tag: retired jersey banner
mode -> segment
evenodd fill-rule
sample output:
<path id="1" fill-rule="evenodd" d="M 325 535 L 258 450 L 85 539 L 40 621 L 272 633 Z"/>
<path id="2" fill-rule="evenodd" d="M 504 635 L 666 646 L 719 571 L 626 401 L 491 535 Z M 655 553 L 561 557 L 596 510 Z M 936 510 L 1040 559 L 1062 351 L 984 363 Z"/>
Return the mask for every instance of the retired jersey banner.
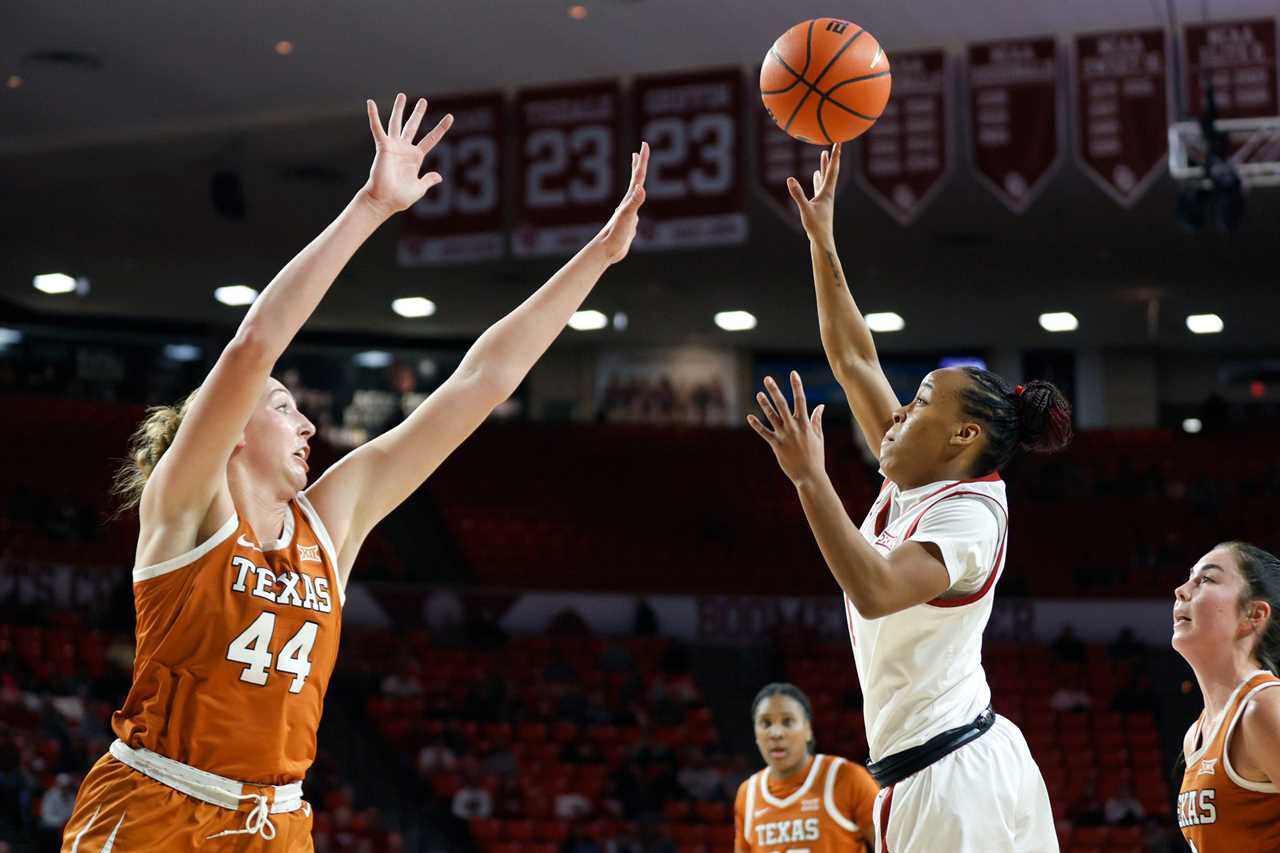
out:
<path id="1" fill-rule="evenodd" d="M 1207 85 L 1211 84 L 1219 118 L 1262 117 L 1280 115 L 1280 103 L 1277 98 L 1277 41 L 1275 20 L 1271 18 L 1186 26 L 1184 36 L 1186 85 L 1188 107 L 1193 118 L 1201 116 L 1207 107 Z"/>
<path id="2" fill-rule="evenodd" d="M 397 252 L 399 263 L 405 266 L 456 264 L 492 260 L 504 256 L 506 240 L 501 193 L 503 174 L 501 150 L 504 101 L 500 92 L 466 97 L 430 99 L 430 112 L 423 124 L 428 130 L 445 113 L 453 113 L 454 123 L 448 134 L 428 154 L 423 171 L 438 171 L 444 179 L 405 213 Z"/>
<path id="3" fill-rule="evenodd" d="M 820 156 L 825 147 L 799 141 L 781 130 L 769 115 L 758 97 L 753 97 L 750 110 L 754 127 L 756 158 L 754 173 L 755 187 L 783 219 L 795 229 L 802 230 L 799 214 L 786 186 L 787 177 L 794 177 L 799 181 L 807 196 L 812 196 L 812 175 L 820 166 Z M 842 156 L 842 168 L 836 195 L 842 194 L 853 179 L 854 171 L 853 152 L 847 150 Z"/>
<path id="4" fill-rule="evenodd" d="M 860 138 L 857 160 L 859 183 L 868 194 L 902 225 L 907 225 L 917 217 L 942 187 L 950 170 L 951 153 L 949 139 L 949 90 L 945 51 L 934 50 L 922 52 L 896 52 L 892 54 L 894 86 L 893 96 L 875 125 Z"/>
<path id="5" fill-rule="evenodd" d="M 622 196 L 619 142 L 620 90 L 615 80 L 521 91 L 516 98 L 517 179 L 515 228 L 512 237 L 512 252 L 519 257 L 567 255 L 577 252 L 604 224 Z"/>
<path id="6" fill-rule="evenodd" d="M 1074 154 L 1084 172 L 1121 206 L 1133 206 L 1163 169 L 1168 146 L 1168 71 L 1165 32 L 1161 29 L 1076 36 L 1073 66 L 1075 115 Z"/>
<path id="7" fill-rule="evenodd" d="M 744 141 L 740 126 L 743 109 L 743 77 L 738 68 L 697 73 L 640 77 L 633 82 L 630 93 L 631 113 L 639 140 L 647 141 L 651 151 L 646 182 L 646 201 L 636 240 L 638 249 L 669 249 L 741 244 L 748 234 L 744 187 Z"/>
<path id="8" fill-rule="evenodd" d="M 968 46 L 968 73 L 971 155 L 978 178 L 1013 212 L 1023 213 L 1043 188 L 1059 161 L 1058 79 L 1057 44 L 1053 37 L 982 43 Z"/>

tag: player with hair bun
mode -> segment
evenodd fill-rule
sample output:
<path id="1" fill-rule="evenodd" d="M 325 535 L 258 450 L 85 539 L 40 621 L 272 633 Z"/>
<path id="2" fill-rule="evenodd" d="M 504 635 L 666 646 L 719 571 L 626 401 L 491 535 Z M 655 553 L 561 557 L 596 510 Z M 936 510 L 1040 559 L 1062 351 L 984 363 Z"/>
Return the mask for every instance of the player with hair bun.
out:
<path id="1" fill-rule="evenodd" d="M 769 427 L 752 414 L 748 423 L 767 441 L 793 484 L 828 567 L 844 592 L 852 649 L 863 693 L 871 772 L 881 787 L 874 819 L 879 853 L 1043 853 L 1059 848 L 1044 781 L 1017 726 L 992 712 L 990 691 L 981 663 L 982 635 L 992 610 L 993 588 L 1003 569 L 1008 532 L 1007 499 L 999 471 L 1019 451 L 1054 452 L 1071 439 L 1071 407 L 1052 383 L 1036 381 L 1014 387 L 989 371 L 972 368 L 937 369 L 925 377 L 911 402 L 900 404 L 881 368 L 873 339 L 846 283 L 834 243 L 833 216 L 841 146 L 835 145 L 813 177 L 813 196 L 808 198 L 793 177 L 787 183 L 809 237 L 822 345 L 869 447 L 878 458 L 885 482 L 860 527 L 851 520 L 825 471 L 821 405 L 809 414 L 799 374 L 792 372 L 793 407 L 771 377 L 757 398 Z"/>
<path id="2" fill-rule="evenodd" d="M 746 779 L 740 786 L 735 801 L 735 853 L 764 853 L 775 850 L 807 850 L 811 853 L 858 853 L 875 848 L 872 809 L 879 788 L 865 768 L 840 757 L 817 753 L 810 701 L 804 692 L 790 683 L 770 683 L 760 690 L 751 704 L 756 743 L 766 767 Z"/>

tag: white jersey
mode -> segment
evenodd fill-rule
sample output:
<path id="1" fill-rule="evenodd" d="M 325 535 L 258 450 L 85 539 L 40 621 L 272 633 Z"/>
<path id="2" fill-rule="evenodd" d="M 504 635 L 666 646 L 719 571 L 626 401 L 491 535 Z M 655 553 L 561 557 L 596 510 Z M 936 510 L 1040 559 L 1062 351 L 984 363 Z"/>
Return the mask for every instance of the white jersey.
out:
<path id="1" fill-rule="evenodd" d="M 854 658 L 863 693 L 866 731 L 871 759 L 875 761 L 921 744 L 941 732 L 972 722 L 990 703 L 991 695 L 981 663 L 982 636 L 992 610 L 993 588 L 1004 566 L 1008 516 L 1005 485 L 997 473 L 976 480 L 942 481 L 902 492 L 891 481 L 885 484 L 861 526 L 861 534 L 885 556 L 905 541 L 931 542 L 940 549 L 951 583 L 944 596 L 878 619 L 864 619 L 846 596 L 845 603 Z"/>

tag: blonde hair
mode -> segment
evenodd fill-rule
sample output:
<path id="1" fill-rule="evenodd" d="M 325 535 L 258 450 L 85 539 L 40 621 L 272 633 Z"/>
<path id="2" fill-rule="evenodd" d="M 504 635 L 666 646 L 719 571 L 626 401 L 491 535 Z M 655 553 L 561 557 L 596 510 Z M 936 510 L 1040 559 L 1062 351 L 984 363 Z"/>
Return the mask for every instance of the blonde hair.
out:
<path id="1" fill-rule="evenodd" d="M 197 388 L 176 405 L 155 406 L 147 409 L 145 417 L 131 437 L 128 455 L 114 476 L 111 493 L 119 502 L 117 514 L 132 510 L 139 505 L 145 485 L 165 451 L 169 448 L 198 391 Z"/>

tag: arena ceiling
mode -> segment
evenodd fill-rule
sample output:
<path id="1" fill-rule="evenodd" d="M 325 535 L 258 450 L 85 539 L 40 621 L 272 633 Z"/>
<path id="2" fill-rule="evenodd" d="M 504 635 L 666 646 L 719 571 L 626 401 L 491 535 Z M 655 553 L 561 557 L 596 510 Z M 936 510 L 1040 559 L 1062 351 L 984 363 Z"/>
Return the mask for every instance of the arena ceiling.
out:
<path id="1" fill-rule="evenodd" d="M 1274 0 L 1029 0 L 768 3 L 745 0 L 586 0 L 587 18 L 573 19 L 564 0 L 228 2 L 196 11 L 134 0 L 106 4 L 11 2 L 0 38 L 0 78 L 19 76 L 21 87 L 0 89 L 0 317 L 86 314 L 231 326 L 242 312 L 213 302 L 212 288 L 238 280 L 260 286 L 338 210 L 366 172 L 370 152 L 361 101 L 375 95 L 385 107 L 395 91 L 454 93 L 728 65 L 753 68 L 775 36 L 798 19 L 834 13 L 870 27 L 889 49 L 943 47 L 958 54 L 969 41 L 1142 27 L 1275 14 Z M 1113 346 L 1264 348 L 1280 342 L 1271 320 L 1280 310 L 1274 249 L 1280 217 L 1280 190 L 1254 190 L 1243 227 L 1235 235 L 1185 234 L 1174 221 L 1175 185 L 1163 177 L 1133 210 L 1122 210 L 1066 164 L 1028 213 L 1014 216 L 960 168 L 936 204 L 912 227 L 901 228 L 854 188 L 841 197 L 839 237 L 855 291 L 866 310 L 895 310 L 908 320 L 905 331 L 881 337 L 887 349 Z M 604 280 L 587 306 L 630 315 L 626 333 L 602 332 L 575 338 L 637 343 L 734 342 L 761 348 L 812 348 L 817 340 L 805 242 L 775 211 L 753 195 L 750 242 L 744 248 L 635 255 Z M 556 262 L 508 260 L 455 269 L 404 269 L 395 264 L 393 223 L 362 249 L 314 320 L 316 328 L 428 338 L 462 338 L 476 333 L 555 270 Z M 240 174 L 249 215 L 243 222 L 219 216 L 210 201 L 210 177 L 221 170 Z M 32 274 L 56 270 L 91 279 L 88 297 L 52 297 L 31 289 Z M 737 337 L 715 330 L 709 317 L 722 308 L 747 308 L 761 319 L 756 330 Z M 435 299 L 440 311 L 427 320 L 405 320 L 390 313 L 391 298 L 419 294 Z M 1227 321 L 1227 335 L 1195 339 L 1181 323 L 1186 313 L 1216 311 Z M 1081 318 L 1080 331 L 1064 337 L 1043 333 L 1034 320 L 1044 310 L 1071 310 Z M 274 50 L 281 39 L 293 45 L 287 56 Z"/>

